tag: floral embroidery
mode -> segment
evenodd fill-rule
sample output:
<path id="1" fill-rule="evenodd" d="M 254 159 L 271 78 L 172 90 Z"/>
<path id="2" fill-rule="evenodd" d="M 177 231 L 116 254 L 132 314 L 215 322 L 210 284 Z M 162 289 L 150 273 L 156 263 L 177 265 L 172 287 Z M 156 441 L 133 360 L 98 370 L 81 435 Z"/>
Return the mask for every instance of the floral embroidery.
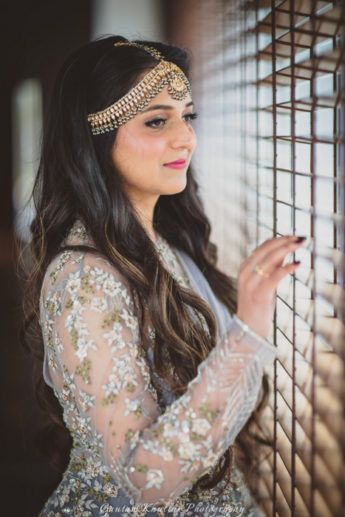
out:
<path id="1" fill-rule="evenodd" d="M 86 385 L 91 383 L 90 378 L 91 361 L 85 357 L 82 360 L 81 364 L 77 366 L 75 371 L 76 375 L 80 375 Z"/>
<path id="2" fill-rule="evenodd" d="M 83 411 L 86 412 L 90 409 L 94 407 L 95 399 L 95 395 L 91 395 L 82 390 L 80 390 L 79 394 L 80 400 L 79 398 L 79 402 Z"/>
<path id="3" fill-rule="evenodd" d="M 145 486 L 148 489 L 154 487 L 159 489 L 164 480 L 164 476 L 161 470 L 155 469 L 149 469 L 146 476 L 147 482 Z"/>
<path id="4" fill-rule="evenodd" d="M 217 515 L 230 515 L 228 506 L 243 505 L 242 515 L 259 515 L 238 470 L 234 468 L 233 477 L 238 487 L 228 486 L 225 479 L 212 489 L 191 491 L 197 479 L 214 467 L 221 455 L 234 440 L 255 406 L 264 365 L 274 361 L 275 351 L 269 348 L 259 356 L 258 352 L 266 345 L 252 335 L 242 338 L 240 344 L 234 338 L 239 329 L 236 325 L 199 366 L 197 375 L 184 395 L 176 399 L 168 389 L 157 392 L 152 376 L 164 383 L 154 371 L 151 355 L 143 352 L 134 302 L 124 279 L 105 258 L 85 253 L 68 251 L 60 254 L 49 267 L 43 283 L 40 304 L 40 318 L 50 371 L 55 382 L 54 392 L 63 409 L 63 418 L 73 440 L 70 463 L 59 486 L 46 503 L 41 515 L 147 515 L 147 500 L 154 499 L 155 511 L 149 515 L 196 515 L 189 505 L 209 502 L 217 503 Z M 190 287 L 189 280 L 174 251 L 162 237 L 158 236 L 156 248 L 163 264 L 182 286 Z M 66 243 L 93 244 L 84 227 L 78 220 L 66 237 Z M 156 331 L 149 324 L 147 333 L 149 342 L 148 349 L 153 349 Z M 207 516 L 209 511 L 198 510 L 200 514 Z"/>
<path id="5" fill-rule="evenodd" d="M 49 275 L 51 282 L 52 285 L 54 285 L 57 279 L 59 272 L 63 270 L 64 266 L 67 262 L 71 260 L 72 253 L 70 251 L 66 251 L 61 254 L 61 255 L 56 266 L 52 272 Z"/>

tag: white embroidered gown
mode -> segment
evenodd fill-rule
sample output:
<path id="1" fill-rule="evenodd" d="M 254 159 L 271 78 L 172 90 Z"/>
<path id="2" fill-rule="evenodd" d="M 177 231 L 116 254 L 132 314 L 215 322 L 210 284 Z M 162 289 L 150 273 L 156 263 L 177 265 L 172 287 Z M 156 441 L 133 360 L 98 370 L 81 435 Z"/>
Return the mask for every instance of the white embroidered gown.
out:
<path id="1" fill-rule="evenodd" d="M 73 440 L 69 465 L 59 485 L 45 504 L 40 516 L 56 517 L 65 515 L 80 516 L 180 516 L 261 515 L 248 490 L 238 469 L 234 468 L 232 477 L 238 487 L 226 486 L 221 496 L 222 481 L 215 488 L 200 490 L 192 497 L 189 491 L 198 478 L 211 471 L 217 460 L 234 441 L 256 405 L 264 368 L 271 366 L 276 356 L 276 348 L 253 332 L 244 333 L 240 321 L 233 317 L 230 330 L 199 366 L 197 376 L 191 381 L 185 394 L 176 399 L 168 385 L 154 370 L 152 361 L 155 329 L 148 325 L 149 347 L 142 348 L 139 338 L 139 328 L 127 282 L 115 268 L 105 259 L 87 252 L 65 251 L 53 259 L 46 272 L 41 292 L 40 307 L 40 321 L 45 345 L 44 377 L 62 406 L 64 420 Z M 155 246 L 165 267 L 182 285 L 191 287 L 188 278 L 172 247 L 159 235 Z M 76 221 L 65 240 L 66 244 L 92 244 L 81 221 Z"/>

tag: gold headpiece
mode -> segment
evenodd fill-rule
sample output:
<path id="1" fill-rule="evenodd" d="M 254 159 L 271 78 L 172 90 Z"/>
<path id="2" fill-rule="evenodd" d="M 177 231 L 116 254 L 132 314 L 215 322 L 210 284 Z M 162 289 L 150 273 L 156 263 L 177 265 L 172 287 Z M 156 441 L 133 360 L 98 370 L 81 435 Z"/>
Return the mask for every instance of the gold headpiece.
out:
<path id="1" fill-rule="evenodd" d="M 144 76 L 142 80 L 126 94 L 113 104 L 105 109 L 88 115 L 88 120 L 91 125 L 91 130 L 94 135 L 107 132 L 117 128 L 131 119 L 139 112 L 143 110 L 156 95 L 166 86 L 171 97 L 176 100 L 183 100 L 191 91 L 191 87 L 189 82 L 183 71 L 175 64 L 165 60 L 163 55 L 157 50 L 152 47 L 131 42 L 117 42 L 114 46 L 128 45 L 143 48 L 160 62 Z"/>

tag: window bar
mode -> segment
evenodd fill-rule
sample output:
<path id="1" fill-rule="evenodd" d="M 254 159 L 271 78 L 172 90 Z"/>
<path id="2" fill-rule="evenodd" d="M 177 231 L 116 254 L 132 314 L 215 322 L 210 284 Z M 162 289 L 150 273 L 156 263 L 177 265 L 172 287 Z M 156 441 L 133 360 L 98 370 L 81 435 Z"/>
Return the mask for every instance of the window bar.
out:
<path id="1" fill-rule="evenodd" d="M 341 175 L 340 163 L 338 160 L 339 153 L 344 149 L 344 137 L 338 116 L 344 113 L 343 106 L 344 84 L 339 83 L 337 69 L 336 67 L 333 73 L 333 92 L 336 93 L 339 88 L 340 96 L 340 104 L 335 104 L 333 110 L 333 132 L 334 136 L 339 138 L 339 143 L 333 145 L 333 176 L 334 180 L 333 187 L 333 200 L 334 212 L 341 214 L 344 218 L 344 206 L 341 205 L 340 193 L 344 191 L 344 184 L 336 181 Z M 341 30 L 340 43 L 337 39 L 337 34 L 333 38 L 333 43 L 332 47 L 334 51 L 339 45 L 340 49 L 340 64 L 339 68 L 340 74 L 344 74 L 344 35 Z M 337 238 L 340 237 L 340 229 L 344 233 L 344 225 L 339 225 L 334 220 L 333 229 L 333 247 L 345 251 L 344 242 Z M 333 281 L 334 285 L 342 285 L 343 278 L 338 273 L 338 267 L 333 267 Z M 334 316 L 341 321 L 344 321 L 337 307 L 334 307 Z M 343 511 L 345 507 L 344 500 L 344 487 L 345 471 L 343 478 L 342 502 L 341 504 Z M 344 22 L 344 2 L 341 11 L 341 21 Z M 345 406 L 342 408 L 344 413 Z M 341 353 L 341 349 L 337 353 Z M 345 457 L 343 453 L 343 461 Z M 344 270 L 344 264 L 342 269 Z"/>
<path id="2" fill-rule="evenodd" d="M 247 79 L 246 81 L 247 64 L 245 60 L 247 45 L 246 23 L 247 17 L 246 5 L 239 9 L 239 13 L 241 30 L 239 41 L 240 47 L 240 61 L 241 59 L 240 68 L 241 79 L 240 96 L 240 119 L 241 121 L 240 126 L 243 130 L 241 141 L 242 149 L 242 156 L 245 158 L 241 160 L 241 176 L 243 180 L 242 184 L 244 188 L 242 197 L 243 201 L 243 207 L 244 213 L 248 213 L 248 208 L 247 189 L 250 182 L 248 178 L 248 171 L 246 166 L 247 148 L 247 119 L 246 114 L 247 104 L 246 106 L 247 98 Z M 250 230 L 248 221 L 246 217 L 243 227 L 244 231 L 244 246 L 246 246 L 250 239 Z"/>
<path id="3" fill-rule="evenodd" d="M 275 48 L 276 44 L 275 15 L 275 0 L 271 0 L 272 24 L 271 32 L 272 44 L 272 119 L 273 149 L 273 198 L 276 199 L 277 191 L 277 181 L 276 177 L 277 161 L 277 142 L 276 138 L 277 134 L 277 116 L 276 101 L 277 97 L 276 84 L 276 55 Z M 278 376 L 277 365 L 278 361 L 276 359 L 274 362 L 273 383 L 274 387 L 274 425 L 273 434 L 274 444 L 273 467 L 273 488 L 272 492 L 273 498 L 272 515 L 276 516 L 277 508 L 277 462 L 277 456 L 278 452 L 277 447 L 277 390 L 277 374 Z M 274 201 L 273 206 L 273 235 L 276 236 L 277 232 L 277 211 L 276 204 Z M 277 346 L 277 310 L 275 307 L 274 316 L 274 326 L 273 337 L 275 346 Z"/>
<path id="4" fill-rule="evenodd" d="M 296 145 L 295 125 L 296 121 L 295 106 L 295 16 L 295 0 L 290 0 L 290 13 L 289 15 L 291 40 L 290 53 L 291 81 L 290 85 L 291 103 L 290 121 L 291 143 L 291 162 L 290 166 L 292 171 L 292 212 L 292 225 L 293 235 L 296 231 L 296 214 L 295 191 L 295 178 L 294 174 L 296 167 Z M 291 458 L 291 511 L 293 516 L 295 513 L 296 501 L 295 497 L 296 477 L 296 378 L 295 374 L 296 364 L 296 348 L 295 344 L 296 332 L 296 282 L 295 273 L 292 276 L 292 333 L 293 337 L 292 358 L 292 401 Z"/>
<path id="5" fill-rule="evenodd" d="M 333 171 L 334 183 L 333 187 L 335 212 L 341 214 L 344 219 L 345 216 L 344 183 L 345 163 L 341 161 L 344 154 L 345 141 L 344 124 L 345 111 L 344 110 L 345 78 L 344 74 L 345 50 L 345 39 L 344 34 L 342 31 L 339 36 L 340 39 L 338 43 L 335 36 L 333 43 L 333 49 L 340 48 L 339 76 L 336 68 L 333 75 L 333 89 L 334 95 L 339 93 L 339 109 L 337 102 L 334 106 L 333 113 L 333 123 L 334 121 L 333 134 L 339 136 L 339 144 L 334 146 L 334 155 L 333 160 L 334 169 Z M 334 224 L 334 235 L 333 242 L 334 248 L 345 251 L 344 233 L 344 229 Z M 336 266 L 334 269 L 334 284 L 337 284 L 344 288 L 345 284 L 344 280 L 344 265 L 341 272 Z M 341 12 L 341 22 L 345 23 L 345 7 L 343 1 Z M 339 320 L 344 321 L 343 316 L 337 308 L 335 308 L 335 315 Z"/>
<path id="6" fill-rule="evenodd" d="M 340 89 L 340 104 L 339 125 L 338 130 L 341 137 L 341 143 L 339 153 L 339 175 L 343 182 L 339 186 L 339 205 L 342 215 L 345 220 L 345 35 L 342 31 L 340 44 L 342 57 L 341 62 L 339 91 Z M 345 441 L 341 441 L 342 459 L 342 472 L 341 479 L 342 509 L 345 514 Z M 345 226 L 342 226 L 337 233 L 337 249 L 345 252 Z M 339 284 L 345 289 L 345 265 L 343 262 L 339 268 Z M 343 376 L 345 376 L 345 347 L 344 343 L 340 351 L 343 367 Z M 345 324 L 345 307 L 343 306 L 338 317 Z M 343 1 L 341 16 L 343 23 L 345 22 L 345 6 Z M 345 397 L 343 397 L 343 407 L 342 422 L 345 423 Z"/>
<path id="7" fill-rule="evenodd" d="M 226 68 L 226 49 L 227 47 L 225 42 L 227 27 L 227 0 L 221 0 L 221 11 L 222 15 L 221 26 L 222 35 L 221 40 L 222 64 L 222 79 L 221 83 L 222 109 L 221 123 L 222 147 L 222 157 L 226 156 L 226 99 L 227 101 L 226 92 L 225 82 Z M 224 177 L 222 174 L 222 186 L 223 192 L 226 187 L 224 183 Z M 223 224 L 222 238 L 225 239 L 225 224 Z"/>
<path id="8" fill-rule="evenodd" d="M 255 210 L 256 214 L 256 221 L 260 220 L 259 219 L 259 199 L 260 195 L 259 170 L 259 139 L 257 138 L 259 134 L 259 87 L 256 87 L 255 90 L 256 94 L 255 103 L 256 108 L 255 127 L 256 138 L 255 159 L 255 166 L 256 176 L 255 180 L 256 186 L 256 206 Z M 258 54 L 259 50 L 259 32 L 257 29 L 255 32 L 255 72 L 256 82 L 258 81 L 259 75 L 259 58 Z M 255 14 L 255 29 L 258 25 L 258 0 L 255 0 L 254 10 Z M 259 226 L 260 225 L 256 224 L 256 233 L 255 238 L 256 246 L 260 245 L 259 244 Z"/>
<path id="9" fill-rule="evenodd" d="M 311 154 L 310 159 L 311 187 L 311 199 L 310 206 L 316 209 L 316 183 L 318 180 L 314 178 L 315 172 L 315 149 L 316 145 L 315 124 L 316 103 L 315 88 L 315 59 L 314 44 L 317 40 L 315 22 L 315 11 L 316 9 L 315 0 L 312 0 L 311 17 L 311 24 L 313 37 L 310 48 L 312 67 L 312 75 L 310 79 L 310 97 L 312 103 L 310 117 Z M 316 401 L 316 381 L 315 377 L 316 365 L 316 345 L 314 328 L 316 330 L 316 305 L 314 305 L 312 316 L 312 321 L 311 366 L 312 370 L 311 389 L 311 406 L 312 410 L 311 429 L 310 469 L 311 482 L 310 499 L 310 513 L 313 517 L 315 513 L 315 436 Z M 311 214 L 311 239 L 312 237 L 311 270 L 315 272 L 316 242 L 317 237 L 315 229 L 315 218 L 317 215 Z M 312 281 L 311 298 L 315 303 L 317 285 L 316 284 L 316 274 L 314 274 Z"/>

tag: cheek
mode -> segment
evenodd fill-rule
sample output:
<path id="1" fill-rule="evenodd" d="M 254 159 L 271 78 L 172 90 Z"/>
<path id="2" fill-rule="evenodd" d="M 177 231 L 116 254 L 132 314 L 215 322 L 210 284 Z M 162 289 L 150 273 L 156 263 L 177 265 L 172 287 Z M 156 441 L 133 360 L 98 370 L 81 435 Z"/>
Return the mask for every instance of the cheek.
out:
<path id="1" fill-rule="evenodd" d="M 197 136 L 194 130 L 193 131 L 194 140 L 193 145 L 193 152 L 197 146 L 198 141 L 197 140 Z"/>
<path id="2" fill-rule="evenodd" d="M 132 163 L 139 159 L 142 163 L 142 159 L 153 161 L 159 159 L 163 155 L 165 146 L 163 139 L 146 135 L 135 135 L 129 132 L 127 132 L 123 137 L 120 143 L 124 151 L 121 156 L 127 156 Z"/>
<path id="3" fill-rule="evenodd" d="M 116 143 L 113 149 L 113 160 L 115 165 L 119 170 L 127 185 L 144 190 L 150 189 L 154 189 L 157 181 L 160 181 L 160 167 L 164 161 L 165 154 L 166 156 L 164 139 L 145 135 L 134 134 L 127 130 L 118 135 Z"/>

